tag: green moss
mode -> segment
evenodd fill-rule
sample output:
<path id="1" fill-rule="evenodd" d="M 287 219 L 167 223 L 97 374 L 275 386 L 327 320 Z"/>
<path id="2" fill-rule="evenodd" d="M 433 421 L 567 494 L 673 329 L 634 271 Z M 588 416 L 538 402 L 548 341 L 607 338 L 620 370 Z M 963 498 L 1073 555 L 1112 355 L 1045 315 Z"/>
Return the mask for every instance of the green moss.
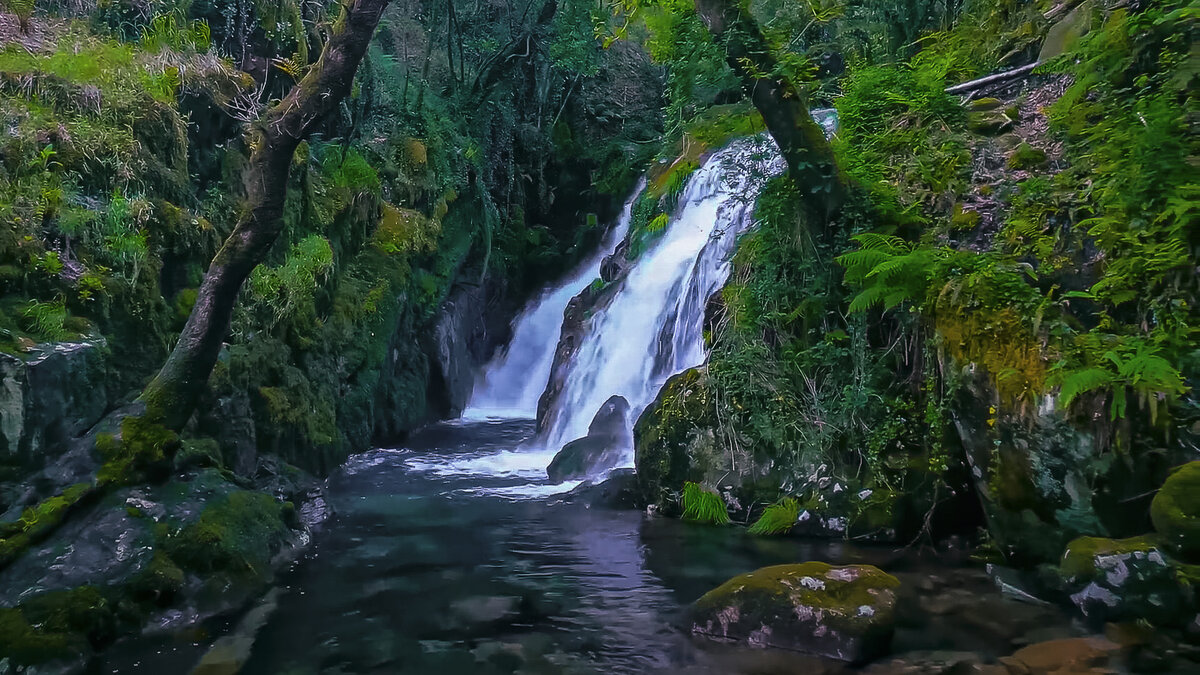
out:
<path id="1" fill-rule="evenodd" d="M 796 524 L 799 512 L 799 501 L 789 497 L 775 504 L 768 506 L 759 518 L 748 530 L 749 534 L 764 535 L 771 535 L 787 533 Z"/>
<path id="2" fill-rule="evenodd" d="M 822 624 L 833 630 L 859 632 L 876 621 L 876 614 L 860 612 L 861 607 L 876 607 L 880 601 L 880 594 L 900 587 L 899 579 L 872 566 L 862 565 L 839 567 L 822 562 L 806 562 L 765 567 L 733 578 L 701 597 L 696 604 L 696 608 L 734 606 L 753 615 L 765 613 L 777 607 L 782 595 L 790 605 L 807 607 L 823 611 Z"/>
<path id="3" fill-rule="evenodd" d="M 1119 540 L 1095 537 L 1081 537 L 1070 542 L 1062 557 L 1059 568 L 1062 575 L 1066 578 L 1085 577 L 1096 574 L 1095 557 L 1100 556 L 1140 552 L 1150 552 L 1158 549 L 1160 545 L 1159 538 L 1154 535 L 1143 535 Z"/>
<path id="4" fill-rule="evenodd" d="M 166 544 L 168 553 L 181 567 L 199 572 L 225 572 L 237 576 L 260 578 L 268 574 L 270 557 L 287 536 L 288 529 L 284 521 L 284 507 L 270 495 L 249 491 L 236 491 L 221 500 L 209 503 L 196 521 L 169 537 Z"/>
<path id="5" fill-rule="evenodd" d="M 190 467 L 212 467 L 223 468 L 223 462 L 219 444 L 211 438 L 193 438 L 182 440 L 179 450 L 174 458 L 175 468 Z"/>
<path id="6" fill-rule="evenodd" d="M 145 479 L 156 480 L 162 478 L 170 468 L 170 461 L 179 445 L 179 438 L 174 432 L 143 415 L 130 415 L 121 421 L 121 436 L 119 440 L 109 435 L 102 434 L 97 436 L 96 447 L 104 461 L 97 478 L 101 485 L 114 484 L 130 484 Z"/>
<path id="7" fill-rule="evenodd" d="M 986 112 L 1000 109 L 1003 105 L 1002 101 L 992 96 L 973 100 L 968 103 L 968 110 L 972 112 Z"/>
<path id="8" fill-rule="evenodd" d="M 724 500 L 716 492 L 704 489 L 697 483 L 689 482 L 684 485 L 683 498 L 683 519 L 707 524 L 724 525 L 729 524 L 730 520 Z"/>
<path id="9" fill-rule="evenodd" d="M 1165 544 L 1187 562 L 1194 563 L 1200 561 L 1200 461 L 1192 461 L 1178 468 L 1169 476 L 1154 498 L 1151 505 L 1151 517 L 1155 528 L 1162 537 Z"/>
<path id="10" fill-rule="evenodd" d="M 32 625 L 44 632 L 83 635 L 92 645 L 101 645 L 111 641 L 116 635 L 117 619 L 114 609 L 109 601 L 99 589 L 88 585 L 74 588 L 52 591 L 34 596 L 22 602 L 20 606 L 22 612 Z"/>
<path id="11" fill-rule="evenodd" d="M 61 524 L 70 510 L 85 499 L 94 495 L 97 490 L 89 483 L 80 483 L 67 488 L 62 494 L 49 498 L 34 506 L 26 508 L 18 520 L 0 524 L 0 568 L 10 562 L 23 552 L 28 546 L 45 538 Z"/>
<path id="12" fill-rule="evenodd" d="M 150 564 L 128 584 L 126 590 L 136 601 L 161 606 L 167 606 L 184 585 L 184 573 L 171 559 L 167 554 L 160 550 L 156 550 Z"/>
<path id="13" fill-rule="evenodd" d="M 1007 161 L 1008 168 L 1016 170 L 1028 170 L 1038 168 L 1044 165 L 1047 161 L 1047 157 L 1046 153 L 1043 149 L 1035 147 L 1026 142 L 1022 142 L 1010 155 Z"/>
<path id="14" fill-rule="evenodd" d="M 978 227 L 982 219 L 981 215 L 978 211 L 970 210 L 964 210 L 961 204 L 956 204 L 951 219 L 951 228 L 956 231 L 963 231 L 972 230 Z"/>
<path id="15" fill-rule="evenodd" d="M 15 608 L 0 608 L 0 654 L 18 665 L 34 665 L 58 659 L 70 658 L 82 652 L 86 646 L 77 637 L 35 629 L 25 617 L 21 611 Z"/>

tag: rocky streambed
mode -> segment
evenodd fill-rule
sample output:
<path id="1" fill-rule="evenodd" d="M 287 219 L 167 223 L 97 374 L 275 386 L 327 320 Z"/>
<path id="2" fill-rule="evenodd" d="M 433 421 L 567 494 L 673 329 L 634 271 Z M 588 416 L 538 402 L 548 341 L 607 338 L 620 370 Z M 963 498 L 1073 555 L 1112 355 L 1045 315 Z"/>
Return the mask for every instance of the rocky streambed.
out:
<path id="1" fill-rule="evenodd" d="M 328 481 L 325 492 L 333 514 L 299 558 L 287 564 L 269 591 L 242 613 L 218 615 L 188 626 L 164 622 L 101 653 L 87 665 L 91 672 L 301 673 L 817 673 L 979 673 L 983 675 L 1125 671 L 1194 672 L 1196 651 L 1182 633 L 1171 638 L 1127 621 L 1088 626 L 1062 603 L 1049 603 L 1025 592 L 1029 577 L 970 561 L 967 551 L 870 546 L 795 537 L 752 537 L 741 528 L 700 525 L 629 508 L 630 472 L 603 486 L 582 485 L 566 495 L 545 476 L 545 456 L 518 447 L 534 428 L 530 421 L 489 421 L 429 426 L 400 448 L 379 449 L 355 457 Z"/>

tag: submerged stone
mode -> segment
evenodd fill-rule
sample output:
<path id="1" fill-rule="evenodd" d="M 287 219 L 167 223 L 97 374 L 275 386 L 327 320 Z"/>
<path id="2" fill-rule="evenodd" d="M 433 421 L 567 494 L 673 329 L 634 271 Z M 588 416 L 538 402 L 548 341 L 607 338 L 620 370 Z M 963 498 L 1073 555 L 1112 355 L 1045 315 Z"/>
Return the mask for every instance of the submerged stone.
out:
<path id="1" fill-rule="evenodd" d="M 870 565 L 832 566 L 821 561 L 767 567 L 735 577 L 701 597 L 689 610 L 689 623 L 693 634 L 724 641 L 738 642 L 757 647 L 788 649 L 853 662 L 868 661 L 886 652 L 893 634 L 897 579 Z"/>
<path id="2" fill-rule="evenodd" d="M 623 456 L 632 446 L 628 422 L 629 402 L 621 396 L 613 396 L 608 399 L 595 416 L 589 427 L 587 435 L 568 443 L 556 455 L 546 469 L 552 483 L 560 483 L 568 480 L 586 478 L 617 466 Z"/>
<path id="3" fill-rule="evenodd" d="M 1024 647 L 1013 654 L 999 660 L 1012 673 L 1027 673 L 1031 675 L 1041 675 L 1053 673 L 1101 673 L 1114 672 L 1105 668 L 1120 649 L 1118 645 L 1102 637 L 1082 637 L 1047 641 Z"/>

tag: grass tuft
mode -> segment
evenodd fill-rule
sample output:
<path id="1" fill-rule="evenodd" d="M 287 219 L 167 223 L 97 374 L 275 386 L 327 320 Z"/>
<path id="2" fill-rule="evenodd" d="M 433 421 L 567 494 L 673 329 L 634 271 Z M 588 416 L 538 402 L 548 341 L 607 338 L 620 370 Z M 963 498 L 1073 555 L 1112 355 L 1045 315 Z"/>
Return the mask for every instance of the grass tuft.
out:
<path id="1" fill-rule="evenodd" d="M 698 483 L 688 482 L 684 485 L 683 504 L 684 508 L 683 519 L 701 523 L 720 525 L 725 525 L 731 523 L 724 501 L 716 492 L 704 489 Z"/>
<path id="2" fill-rule="evenodd" d="M 748 530 L 749 534 L 760 535 L 774 535 L 786 533 L 796 524 L 799 513 L 799 502 L 794 498 L 788 497 L 772 505 L 768 506 L 760 517 Z"/>

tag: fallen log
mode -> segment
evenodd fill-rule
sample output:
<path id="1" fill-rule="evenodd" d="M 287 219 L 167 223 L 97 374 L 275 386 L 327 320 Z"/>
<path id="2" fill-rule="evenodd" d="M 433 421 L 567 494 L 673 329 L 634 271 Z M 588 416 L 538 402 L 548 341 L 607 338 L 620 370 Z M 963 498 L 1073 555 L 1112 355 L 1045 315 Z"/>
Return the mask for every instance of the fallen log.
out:
<path id="1" fill-rule="evenodd" d="M 1034 62 L 1015 69 L 987 76 L 974 80 L 949 87 L 944 90 L 948 94 L 956 94 L 968 92 L 978 87 L 1004 81 L 1015 78 L 1030 72 L 1040 64 L 1040 62 Z"/>

